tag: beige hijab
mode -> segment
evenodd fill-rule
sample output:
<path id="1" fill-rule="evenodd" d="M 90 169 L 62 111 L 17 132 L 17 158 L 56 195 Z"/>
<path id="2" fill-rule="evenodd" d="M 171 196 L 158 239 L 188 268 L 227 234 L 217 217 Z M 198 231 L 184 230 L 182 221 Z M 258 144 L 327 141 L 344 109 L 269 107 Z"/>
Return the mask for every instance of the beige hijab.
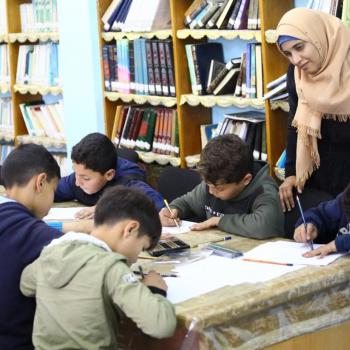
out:
<path id="1" fill-rule="evenodd" d="M 287 12 L 281 19 L 277 28 L 277 38 L 281 35 L 288 35 L 313 44 L 316 48 L 322 60 L 321 68 L 317 73 L 310 75 L 296 67 L 294 73 L 298 100 L 298 104 L 292 125 L 296 127 L 298 131 L 296 157 L 296 177 L 298 186 L 303 186 L 314 170 L 320 166 L 320 160 L 317 145 L 317 138 L 321 138 L 320 130 L 322 118 L 331 118 L 341 121 L 347 121 L 350 115 L 350 30 L 337 18 L 319 11 L 300 8 L 296 8 Z"/>

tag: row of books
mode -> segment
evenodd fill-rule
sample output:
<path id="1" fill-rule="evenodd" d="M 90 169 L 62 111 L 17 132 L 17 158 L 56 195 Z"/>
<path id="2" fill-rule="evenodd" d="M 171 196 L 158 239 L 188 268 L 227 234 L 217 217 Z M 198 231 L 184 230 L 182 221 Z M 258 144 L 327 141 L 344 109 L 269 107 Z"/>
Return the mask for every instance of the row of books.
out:
<path id="1" fill-rule="evenodd" d="M 6 0 L 0 0 L 0 35 L 5 34 L 6 34 L 8 29 L 7 28 L 7 24 L 6 7 Z"/>
<path id="2" fill-rule="evenodd" d="M 267 156 L 266 145 L 265 114 L 257 112 L 251 111 L 246 112 L 227 114 L 224 115 L 224 120 L 220 123 L 218 125 L 215 135 L 233 134 L 237 135 L 249 145 L 253 153 L 255 159 L 262 160 L 266 160 Z"/>
<path id="3" fill-rule="evenodd" d="M 147 0 L 146 4 L 144 0 L 113 0 L 103 15 L 101 20 L 102 20 L 104 27 L 104 31 L 142 32 L 153 31 L 163 29 L 167 29 L 171 27 L 171 22 L 169 6 L 169 0 Z"/>
<path id="4" fill-rule="evenodd" d="M 0 165 L 3 165 L 4 160 L 5 160 L 8 155 L 14 148 L 14 146 L 13 145 L 5 144 L 0 144 Z"/>
<path id="5" fill-rule="evenodd" d="M 309 8 L 319 10 L 333 15 L 336 16 L 338 7 L 338 0 L 309 0 L 307 4 L 307 8 Z"/>
<path id="6" fill-rule="evenodd" d="M 28 3 L 20 4 L 21 32 L 58 32 L 58 15 L 57 0 L 32 0 L 32 3 Z"/>
<path id="7" fill-rule="evenodd" d="M 179 156 L 179 148 L 178 125 L 177 111 L 175 109 L 151 107 L 123 106 L 117 106 L 112 135 L 112 141 L 119 147 L 123 147 L 146 152 L 151 152 L 161 154 Z"/>
<path id="8" fill-rule="evenodd" d="M 11 103 L 11 99 L 9 98 L 0 98 L 0 139 L 2 139 L 8 137 L 13 137 L 14 133 L 14 127 L 12 110 Z"/>
<path id="9" fill-rule="evenodd" d="M 17 66 L 16 79 L 16 84 L 24 84 L 44 86 L 59 86 L 59 72 L 58 49 L 58 43 L 45 43 L 47 44 L 29 45 L 20 45 L 19 50 Z"/>
<path id="10" fill-rule="evenodd" d="M 0 84 L 8 84 L 10 80 L 9 73 L 9 64 L 8 45 L 6 44 L 0 44 Z"/>
<path id="11" fill-rule="evenodd" d="M 46 136 L 64 142 L 65 138 L 64 136 L 63 115 L 63 102 L 61 99 L 59 102 L 52 104 L 45 104 L 41 102 L 24 103 L 19 105 L 26 127 L 30 136 Z"/>
<path id="12" fill-rule="evenodd" d="M 213 29 L 215 28 L 220 29 L 229 29 L 240 30 L 245 29 L 256 30 L 260 28 L 259 9 L 258 0 L 194 0 L 185 13 L 185 25 L 192 29 L 198 29 L 202 28 Z"/>
<path id="13" fill-rule="evenodd" d="M 116 45 L 103 45 L 103 64 L 105 88 L 108 91 L 117 91 L 123 93 L 134 93 L 142 95 L 146 95 L 175 96 L 175 82 L 172 40 L 167 40 L 145 39 L 142 38 L 134 40 L 122 39 L 116 41 Z"/>

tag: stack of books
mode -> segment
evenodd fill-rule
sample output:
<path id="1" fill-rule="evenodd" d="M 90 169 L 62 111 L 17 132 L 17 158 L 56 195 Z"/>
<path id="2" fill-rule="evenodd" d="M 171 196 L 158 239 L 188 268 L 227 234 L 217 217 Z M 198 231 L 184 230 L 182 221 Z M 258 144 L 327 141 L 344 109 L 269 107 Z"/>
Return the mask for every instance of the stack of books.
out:
<path id="1" fill-rule="evenodd" d="M 21 32 L 58 32 L 58 19 L 57 0 L 32 0 L 32 3 L 26 3 L 20 4 Z"/>
<path id="2" fill-rule="evenodd" d="M 257 112 L 251 111 L 247 111 L 249 112 L 244 112 L 228 114 L 224 114 L 224 120 L 220 124 L 216 132 L 218 135 L 231 134 L 236 134 L 244 141 L 249 145 L 253 153 L 255 159 L 262 160 L 267 160 L 265 125 L 265 114 Z"/>
<path id="3" fill-rule="evenodd" d="M 46 43 L 48 44 L 28 45 L 20 45 L 19 48 L 16 77 L 16 84 L 24 84 L 42 86 L 59 86 L 59 75 L 58 52 L 58 43 Z"/>
<path id="4" fill-rule="evenodd" d="M 14 145 L 2 144 L 0 144 L 0 165 L 3 165 L 4 160 L 5 160 L 8 155 L 15 147 Z"/>
<path id="5" fill-rule="evenodd" d="M 322 11 L 326 13 L 332 14 L 332 15 L 336 16 L 338 7 L 338 0 L 309 0 L 307 4 L 307 8 L 309 8 Z"/>
<path id="6" fill-rule="evenodd" d="M 124 93 L 133 93 L 143 95 L 175 96 L 175 81 L 172 40 L 167 40 L 145 39 L 142 38 L 134 40 L 122 39 L 116 41 L 116 45 L 103 45 L 103 64 L 105 88 L 108 91 L 114 91 Z"/>
<path id="7" fill-rule="evenodd" d="M 117 106 L 111 139 L 118 146 L 145 152 L 152 152 L 166 155 L 179 156 L 178 120 L 176 109 L 150 107 L 128 106 L 121 106 Z"/>
<path id="8" fill-rule="evenodd" d="M 8 49 L 8 45 L 6 44 L 0 44 L 0 85 L 4 85 L 9 84 L 10 80 L 9 71 L 9 62 Z"/>
<path id="9" fill-rule="evenodd" d="M 59 102 L 52 104 L 45 104 L 41 102 L 24 103 L 19 105 L 28 133 L 31 136 L 49 137 L 50 138 L 65 143 L 64 129 L 63 122 L 63 102 L 61 99 Z"/>
<path id="10" fill-rule="evenodd" d="M 185 18 L 184 22 L 186 26 L 192 29 L 198 29 L 202 28 L 213 29 L 228 29 L 241 30 L 246 29 L 255 30 L 260 29 L 259 11 L 258 0 L 194 0 L 185 13 Z"/>
<path id="11" fill-rule="evenodd" d="M 269 99 L 271 103 L 273 101 L 284 100 L 288 99 L 287 84 L 287 74 L 284 74 L 273 81 L 267 84 L 267 89 L 269 89 L 269 91 L 265 94 L 263 98 L 264 100 Z"/>
<path id="12" fill-rule="evenodd" d="M 153 31 L 171 28 L 171 22 L 169 6 L 169 1 L 159 0 L 147 0 L 147 5 L 144 0 L 113 0 L 103 15 L 102 19 L 104 31 L 142 32 Z"/>

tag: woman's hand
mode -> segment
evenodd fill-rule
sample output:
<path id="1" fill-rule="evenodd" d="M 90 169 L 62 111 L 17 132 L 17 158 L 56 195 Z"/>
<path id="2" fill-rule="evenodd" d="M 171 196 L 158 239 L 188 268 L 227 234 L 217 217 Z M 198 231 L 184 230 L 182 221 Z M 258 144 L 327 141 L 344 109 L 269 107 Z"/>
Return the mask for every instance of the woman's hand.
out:
<path id="1" fill-rule="evenodd" d="M 279 195 L 282 208 L 285 213 L 286 210 L 289 211 L 293 208 L 294 208 L 295 204 L 293 196 L 293 190 L 296 186 L 296 177 L 294 176 L 288 176 L 280 186 L 279 189 Z"/>

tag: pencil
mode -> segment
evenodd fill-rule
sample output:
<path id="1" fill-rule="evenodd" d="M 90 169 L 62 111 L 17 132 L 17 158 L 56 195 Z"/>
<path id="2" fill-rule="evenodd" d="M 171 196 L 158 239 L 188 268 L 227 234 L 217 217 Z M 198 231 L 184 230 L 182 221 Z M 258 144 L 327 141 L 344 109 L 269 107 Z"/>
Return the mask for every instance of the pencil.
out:
<path id="1" fill-rule="evenodd" d="M 171 215 L 172 213 L 171 209 L 166 199 L 164 199 L 164 202 L 166 206 L 170 213 Z M 176 219 L 175 218 L 173 219 L 175 224 L 180 231 L 180 227 Z"/>
<path id="2" fill-rule="evenodd" d="M 162 277 L 178 277 L 180 276 L 176 273 L 160 273 L 158 274 Z M 142 276 L 140 271 L 132 271 L 135 273 L 133 274 L 140 275 Z M 149 275 L 148 274 L 147 272 L 143 272 L 143 276 Z"/>
<path id="3" fill-rule="evenodd" d="M 242 260 L 250 262 L 262 263 L 278 265 L 290 266 L 294 266 L 292 265 L 294 264 L 290 263 L 275 262 L 273 261 L 263 260 L 247 258 L 242 258 Z"/>
<path id="4" fill-rule="evenodd" d="M 301 215 L 305 230 L 305 234 L 307 234 L 307 225 L 304 215 L 300 200 L 298 195 L 296 195 L 296 198 L 299 210 Z M 312 250 L 314 249 L 313 245 L 313 241 L 311 240 L 309 240 L 310 248 Z"/>

